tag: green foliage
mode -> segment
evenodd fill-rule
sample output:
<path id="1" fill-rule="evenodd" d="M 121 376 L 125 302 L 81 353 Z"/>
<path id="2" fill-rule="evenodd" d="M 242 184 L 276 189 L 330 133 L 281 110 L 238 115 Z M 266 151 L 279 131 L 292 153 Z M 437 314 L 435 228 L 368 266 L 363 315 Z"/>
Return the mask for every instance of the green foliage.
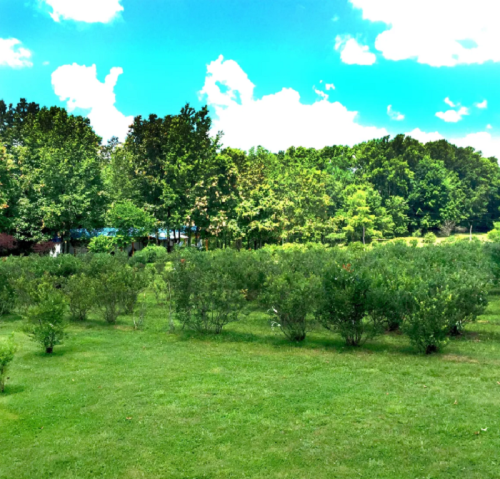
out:
<path id="1" fill-rule="evenodd" d="M 89 251 L 93 253 L 111 253 L 115 251 L 118 246 L 122 244 L 122 241 L 118 238 L 114 236 L 106 236 L 102 235 L 91 238 L 88 247 Z"/>
<path id="2" fill-rule="evenodd" d="M 0 340 L 0 393 L 3 393 L 5 390 L 5 383 L 7 376 L 8 368 L 14 357 L 17 348 L 14 342 L 14 338 L 13 334 L 6 340 Z"/>
<path id="3" fill-rule="evenodd" d="M 118 254 L 114 256 L 105 254 L 95 254 L 89 265 L 89 274 L 93 279 L 95 286 L 95 303 L 97 308 L 101 310 L 105 321 L 111 324 L 115 323 L 120 315 L 133 312 L 139 294 L 147 285 L 144 269 L 135 267 L 131 267 L 127 265 L 127 257 L 123 254 Z"/>
<path id="4" fill-rule="evenodd" d="M 303 341 L 312 324 L 313 317 L 320 295 L 320 287 L 321 283 L 318 260 L 321 256 L 320 250 L 305 250 L 301 248 L 290 248 L 275 252 L 275 253 L 268 263 L 264 285 L 260 300 L 267 310 L 268 314 L 276 320 L 271 323 L 278 329 L 291 341 Z"/>
<path id="5" fill-rule="evenodd" d="M 165 247 L 153 245 L 149 245 L 141 250 L 135 253 L 129 262 L 131 265 L 142 264 L 150 264 L 154 263 L 163 262 L 167 259 L 167 251 Z"/>
<path id="6" fill-rule="evenodd" d="M 500 222 L 495 222 L 494 225 L 494 229 L 490 230 L 487 235 L 489 240 L 493 242 L 499 242 L 500 244 Z"/>
<path id="7" fill-rule="evenodd" d="M 63 295 L 60 291 L 55 289 L 50 278 L 47 276 L 40 280 L 36 280 L 36 284 L 31 285 L 30 292 L 32 303 L 27 309 L 25 316 L 26 321 L 25 332 L 30 336 L 32 340 L 40 344 L 48 355 L 52 353 L 54 347 L 62 342 L 65 336 L 66 323 L 64 319 L 67 304 Z"/>
<path id="8" fill-rule="evenodd" d="M 227 262 L 224 251 L 202 253 L 187 251 L 182 251 L 173 264 L 172 277 L 175 308 L 177 318 L 185 328 L 204 333 L 220 334 L 224 326 L 239 319 L 244 302 L 244 295 L 227 269 Z"/>
<path id="9" fill-rule="evenodd" d="M 68 302 L 69 307 L 72 319 L 80 321 L 84 321 L 91 309 L 95 306 L 96 296 L 96 281 L 85 273 L 79 273 L 68 278 L 64 285 L 63 290 Z"/>
<path id="10" fill-rule="evenodd" d="M 156 229 L 157 222 L 151 214 L 144 210 L 136 206 L 130 201 L 123 201 L 114 204 L 107 213 L 106 219 L 109 226 L 117 229 L 117 236 L 125 238 L 122 240 L 127 243 L 146 237 Z"/>
<path id="11" fill-rule="evenodd" d="M 378 317 L 371 314 L 371 307 L 370 302 L 372 291 L 371 280 L 367 272 L 362 266 L 362 262 L 353 257 L 346 256 L 335 260 L 326 265 L 322 276 L 322 299 L 317 312 L 318 321 L 327 329 L 340 334 L 347 344 L 353 346 L 359 346 L 367 336 L 372 337 L 379 332 L 380 326 L 377 322 Z"/>
<path id="12" fill-rule="evenodd" d="M 423 241 L 423 243 L 428 244 L 435 244 L 437 240 L 437 238 L 435 234 L 431 232 L 429 232 L 424 236 Z"/>

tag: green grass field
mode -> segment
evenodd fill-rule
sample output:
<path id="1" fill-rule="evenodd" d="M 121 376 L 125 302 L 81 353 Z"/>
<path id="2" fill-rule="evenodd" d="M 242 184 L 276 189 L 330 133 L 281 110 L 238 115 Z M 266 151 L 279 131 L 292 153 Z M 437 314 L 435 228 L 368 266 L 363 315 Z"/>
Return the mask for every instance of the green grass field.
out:
<path id="1" fill-rule="evenodd" d="M 166 314 L 151 304 L 143 330 L 134 331 L 130 317 L 122 317 L 117 326 L 108 326 L 98 317 L 69 327 L 69 338 L 48 357 L 21 333 L 22 322 L 14 316 L 0 322 L 0 336 L 15 331 L 19 349 L 11 368 L 5 393 L 0 395 L 0 478 L 174 478 L 178 479 L 225 478 L 500 478 L 500 297 L 494 295 L 488 312 L 463 337 L 452 341 L 441 355 L 417 356 L 405 337 L 397 334 L 385 335 L 356 350 L 344 347 L 340 338 L 315 330 L 302 345 L 289 344 L 271 329 L 265 314 L 253 312 L 218 337 L 202 337 L 186 333 L 168 334 Z"/>

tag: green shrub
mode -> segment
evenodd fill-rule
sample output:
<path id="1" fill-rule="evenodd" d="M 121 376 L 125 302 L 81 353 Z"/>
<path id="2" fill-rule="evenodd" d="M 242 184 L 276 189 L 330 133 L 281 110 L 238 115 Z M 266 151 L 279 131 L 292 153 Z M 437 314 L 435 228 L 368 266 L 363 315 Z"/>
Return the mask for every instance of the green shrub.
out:
<path id="1" fill-rule="evenodd" d="M 95 306 L 96 296 L 96 287 L 95 280 L 86 274 L 80 273 L 72 276 L 64 283 L 63 291 L 67 298 L 72 319 L 80 321 L 84 321 L 91 309 Z"/>
<path id="2" fill-rule="evenodd" d="M 155 263 L 159 261 L 165 261 L 168 254 L 166 248 L 162 246 L 150 245 L 135 253 L 133 257 L 130 258 L 129 262 L 131 265 L 144 264 L 150 264 Z"/>
<path id="3" fill-rule="evenodd" d="M 322 252 L 317 250 L 304 250 L 300 248 L 291 248 L 287 250 L 276 251 L 275 255 L 268 261 L 268 268 L 260 301 L 266 308 L 269 314 L 277 320 L 273 324 L 280 329 L 287 339 L 294 341 L 303 341 L 312 324 L 313 319 L 320 293 L 320 269 L 317 263 L 318 258 L 322 256 Z"/>
<path id="4" fill-rule="evenodd" d="M 96 236 L 91 239 L 88 246 L 89 251 L 93 253 L 111 253 L 116 250 L 120 242 L 116 237 L 104 236 Z"/>
<path id="5" fill-rule="evenodd" d="M 64 319 L 66 307 L 65 299 L 62 293 L 58 290 L 54 289 L 53 285 L 49 278 L 45 277 L 34 286 L 31 291 L 33 302 L 28 308 L 25 314 L 25 319 L 28 321 L 24 331 L 35 341 L 39 343 L 48 354 L 52 353 L 54 346 L 60 344 L 65 336 L 66 323 Z"/>
<path id="6" fill-rule="evenodd" d="M 340 334 L 347 344 L 353 346 L 358 346 L 368 337 L 373 337 L 379 332 L 380 326 L 377 321 L 378 317 L 370 314 L 371 295 L 372 287 L 368 271 L 361 266 L 360 262 L 343 264 L 333 260 L 325 268 L 322 279 L 322 300 L 317 311 L 318 320 L 326 329 Z"/>
<path id="7" fill-rule="evenodd" d="M 417 239 L 411 239 L 409 242 L 410 246 L 414 248 L 416 248 L 417 247 L 419 242 L 418 241 Z"/>
<path id="8" fill-rule="evenodd" d="M 224 256 L 226 251 L 206 252 L 200 252 L 185 250 L 179 253 L 173 265 L 172 274 L 173 293 L 176 315 L 183 327 L 203 333 L 221 333 L 225 325 L 238 320 L 245 301 L 243 293 L 227 270 Z"/>
<path id="9" fill-rule="evenodd" d="M 415 297 L 416 303 L 413 313 L 405 320 L 402 329 L 419 351 L 429 354 L 440 350 L 447 342 L 447 338 L 449 331 L 448 311 L 451 300 L 451 296 L 449 291 L 445 289 L 437 289 L 431 292 L 422 291 Z"/>
<path id="10" fill-rule="evenodd" d="M 495 222 L 494 225 L 494 229 L 488 232 L 487 236 L 490 241 L 495 242 L 500 242 L 500 222 Z"/>
<path id="11" fill-rule="evenodd" d="M 17 348 L 14 342 L 13 335 L 12 335 L 6 340 L 0 342 L 0 392 L 4 393 L 5 389 L 5 380 L 6 382 L 8 368 L 13 359 Z"/>
<path id="12" fill-rule="evenodd" d="M 437 238 L 435 234 L 431 232 L 429 232 L 424 236 L 423 241 L 423 243 L 426 244 L 435 244 L 437 240 Z"/>
<path id="13" fill-rule="evenodd" d="M 15 275 L 14 273 L 13 262 L 6 258 L 1 258 L 0 261 L 0 317 L 10 313 L 15 308 L 15 291 L 12 284 Z"/>

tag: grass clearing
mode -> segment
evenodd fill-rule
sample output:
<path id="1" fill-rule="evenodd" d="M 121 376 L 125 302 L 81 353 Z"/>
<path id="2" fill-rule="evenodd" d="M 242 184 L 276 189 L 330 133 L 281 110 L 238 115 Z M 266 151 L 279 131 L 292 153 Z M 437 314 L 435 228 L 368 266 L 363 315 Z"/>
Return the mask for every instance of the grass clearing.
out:
<path id="1" fill-rule="evenodd" d="M 86 323 L 71 323 L 69 339 L 50 356 L 43 353 L 21 333 L 20 318 L 10 317 L 0 323 L 0 336 L 15 331 L 19 350 L 11 368 L 5 394 L 0 395 L 0 478 L 9 478 L 227 478 L 496 478 L 500 477 L 500 296 L 494 296 L 486 314 L 467 328 L 467 334 L 451 342 L 442 354 L 423 356 L 415 354 L 404 335 L 386 334 L 358 349 L 346 348 L 340 338 L 316 330 L 301 345 L 290 344 L 271 330 L 266 316 L 254 309 L 239 323 L 232 324 L 218 337 L 206 337 L 184 332 L 168 334 L 167 314 L 150 302 L 144 330 L 133 331 L 131 317 L 122 317 L 114 327 L 93 316 Z"/>

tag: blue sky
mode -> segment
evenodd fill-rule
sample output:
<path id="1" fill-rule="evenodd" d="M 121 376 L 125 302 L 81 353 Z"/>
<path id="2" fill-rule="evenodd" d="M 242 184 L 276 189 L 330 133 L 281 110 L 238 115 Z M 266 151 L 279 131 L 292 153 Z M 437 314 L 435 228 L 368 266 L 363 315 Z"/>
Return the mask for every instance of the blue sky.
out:
<path id="1" fill-rule="evenodd" d="M 340 143 L 350 144 L 386 134 L 411 133 L 423 141 L 443 137 L 463 146 L 469 144 L 489 155 L 500 155 L 500 36 L 496 23 L 500 13 L 498 0 L 476 0 L 471 10 L 470 2 L 451 0 L 73 0 L 0 0 L 0 98 L 15 103 L 22 97 L 47 105 L 67 106 L 76 113 L 88 115 L 97 132 L 105 138 L 115 134 L 123 138 L 132 115 L 177 113 L 186 101 L 197 107 L 208 102 L 213 114 L 215 128 L 225 131 L 224 144 L 246 149 L 257 143 L 274 150 L 292 146 L 321 146 Z"/>

